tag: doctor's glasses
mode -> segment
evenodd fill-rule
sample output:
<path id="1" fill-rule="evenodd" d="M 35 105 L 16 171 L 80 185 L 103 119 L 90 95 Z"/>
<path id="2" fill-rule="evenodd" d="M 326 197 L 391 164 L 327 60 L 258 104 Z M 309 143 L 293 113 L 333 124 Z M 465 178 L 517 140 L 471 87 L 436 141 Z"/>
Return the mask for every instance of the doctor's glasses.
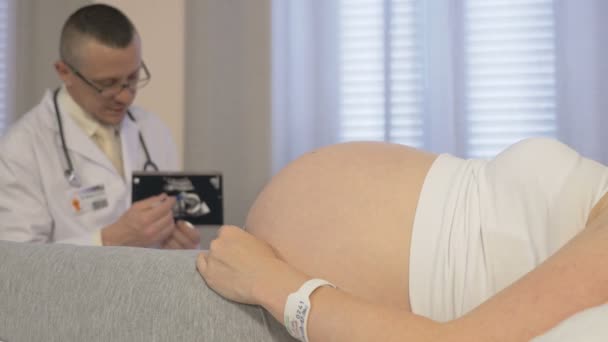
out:
<path id="1" fill-rule="evenodd" d="M 117 95 L 127 88 L 132 91 L 142 88 L 150 82 L 151 75 L 143 60 L 139 68 L 125 79 L 111 79 L 95 81 L 89 79 L 81 74 L 80 71 L 65 61 L 64 62 L 76 76 L 92 88 L 99 94 L 104 97 L 109 98 L 115 97 Z"/>

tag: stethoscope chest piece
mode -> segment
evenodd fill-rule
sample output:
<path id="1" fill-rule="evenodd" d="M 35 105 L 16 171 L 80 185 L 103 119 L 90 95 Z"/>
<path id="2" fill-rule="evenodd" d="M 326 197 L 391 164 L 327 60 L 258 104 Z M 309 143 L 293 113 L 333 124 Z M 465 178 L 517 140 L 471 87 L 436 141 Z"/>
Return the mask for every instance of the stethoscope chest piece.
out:
<path id="1" fill-rule="evenodd" d="M 81 183 L 78 176 L 76 174 L 74 170 L 73 169 L 71 170 L 65 170 L 64 175 L 67 181 L 70 186 L 75 188 L 79 188 L 81 187 Z"/>

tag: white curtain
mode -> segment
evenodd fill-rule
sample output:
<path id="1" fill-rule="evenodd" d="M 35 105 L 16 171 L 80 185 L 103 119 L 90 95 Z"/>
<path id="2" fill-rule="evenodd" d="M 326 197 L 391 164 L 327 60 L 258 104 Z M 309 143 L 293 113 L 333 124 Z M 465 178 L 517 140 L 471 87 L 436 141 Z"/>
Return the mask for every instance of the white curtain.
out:
<path id="1" fill-rule="evenodd" d="M 315 147 L 332 143 L 337 140 L 336 122 L 338 117 L 326 114 L 337 112 L 336 94 L 337 89 L 336 50 L 336 21 L 336 1 L 315 0 L 307 1 L 278 1 L 272 3 L 272 71 L 273 75 L 272 96 L 273 117 L 272 122 L 272 168 L 275 172 L 295 157 Z"/>
<path id="2" fill-rule="evenodd" d="M 14 0 L 0 0 L 0 136 L 4 132 L 13 118 L 14 106 L 14 89 L 12 86 L 15 74 L 13 66 L 15 60 L 14 49 L 15 17 L 15 7 Z"/>
<path id="3" fill-rule="evenodd" d="M 273 171 L 277 170 L 304 152 L 323 145 L 354 139 L 395 141 L 437 152 L 447 152 L 466 157 L 489 157 L 510 143 L 527 136 L 552 136 L 565 142 L 591 158 L 608 162 L 603 113 L 608 108 L 606 70 L 608 38 L 602 33 L 607 31 L 608 3 L 601 0 L 339 0 L 276 0 L 273 4 Z"/>
<path id="4" fill-rule="evenodd" d="M 608 68 L 606 64 L 608 60 L 608 23 L 606 19 L 608 15 L 608 2 L 601 0 L 562 0 L 556 2 L 557 38 L 558 121 L 560 129 L 559 138 L 584 154 L 604 163 L 608 163 Z"/>

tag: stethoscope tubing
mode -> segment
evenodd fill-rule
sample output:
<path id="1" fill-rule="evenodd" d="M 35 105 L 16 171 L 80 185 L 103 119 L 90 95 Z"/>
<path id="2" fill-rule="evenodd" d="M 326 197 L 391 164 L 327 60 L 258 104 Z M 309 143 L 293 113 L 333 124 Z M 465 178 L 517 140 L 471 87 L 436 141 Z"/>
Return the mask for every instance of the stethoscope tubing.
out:
<path id="1" fill-rule="evenodd" d="M 53 97 L 53 101 L 59 132 L 63 153 L 68 167 L 64 171 L 64 176 L 70 185 L 76 187 L 80 187 L 80 183 L 76 174 L 68 149 L 63 127 L 63 125 L 58 104 L 58 95 L 61 88 L 57 88 L 54 92 Z M 158 167 L 152 160 L 140 129 L 138 131 L 139 140 L 146 158 L 143 168 L 146 172 L 149 166 L 154 171 L 159 171 Z M 127 114 L 130 119 L 131 120 L 136 123 L 136 120 L 130 110 L 127 108 Z"/>

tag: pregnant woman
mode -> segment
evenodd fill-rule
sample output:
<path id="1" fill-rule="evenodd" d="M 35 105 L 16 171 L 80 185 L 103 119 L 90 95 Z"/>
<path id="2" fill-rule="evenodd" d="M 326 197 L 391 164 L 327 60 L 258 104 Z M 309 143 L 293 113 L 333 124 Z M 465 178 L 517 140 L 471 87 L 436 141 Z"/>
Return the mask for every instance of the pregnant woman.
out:
<path id="1" fill-rule="evenodd" d="M 608 169 L 551 139 L 528 139 L 509 148 L 491 160 L 466 160 L 447 155 L 436 155 L 399 145 L 380 143 L 349 143 L 326 147 L 304 155 L 276 175 L 257 198 L 243 228 L 223 226 L 208 250 L 199 254 L 186 251 L 166 251 L 121 247 L 85 247 L 0 243 L 0 341 L 72 340 L 289 341 L 294 339 L 316 341 L 525 341 L 542 334 L 577 312 L 608 302 Z"/>

